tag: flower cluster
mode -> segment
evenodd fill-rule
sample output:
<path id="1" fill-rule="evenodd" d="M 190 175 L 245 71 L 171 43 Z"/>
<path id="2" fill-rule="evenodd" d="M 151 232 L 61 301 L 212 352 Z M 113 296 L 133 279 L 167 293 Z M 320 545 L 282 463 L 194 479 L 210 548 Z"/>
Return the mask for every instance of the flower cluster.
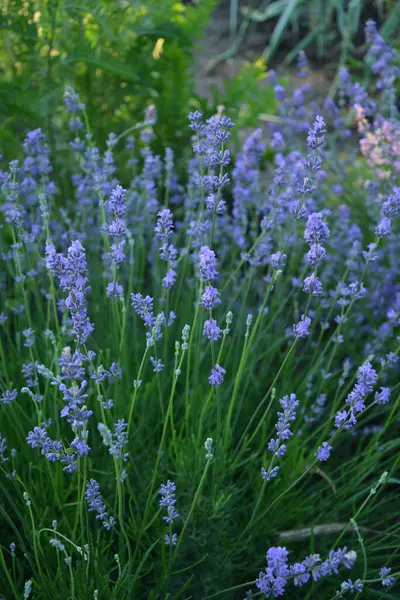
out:
<path id="1" fill-rule="evenodd" d="M 116 270 L 119 265 L 125 261 L 125 254 L 124 249 L 126 241 L 126 224 L 124 219 L 126 212 L 126 191 L 119 184 L 112 192 L 107 204 L 107 208 L 113 219 L 111 224 L 107 228 L 108 234 L 112 241 L 109 254 L 113 267 L 113 271 L 112 275 L 113 281 L 108 284 L 107 289 L 107 296 L 111 297 L 120 298 L 122 295 L 123 288 L 116 280 Z"/>
<path id="2" fill-rule="evenodd" d="M 284 396 L 279 402 L 284 412 L 278 412 L 278 421 L 275 427 L 277 432 L 277 438 L 271 438 L 268 444 L 268 450 L 273 453 L 270 466 L 267 470 L 263 468 L 261 470 L 261 475 L 264 481 L 269 481 L 277 476 L 279 470 L 279 466 L 274 466 L 275 460 L 285 455 L 286 451 L 286 445 L 282 442 L 287 440 L 293 435 L 290 429 L 290 423 L 296 419 L 296 409 L 299 404 L 295 394 L 290 394 L 290 396 Z"/>
<path id="3" fill-rule="evenodd" d="M 349 429 L 355 426 L 357 423 L 356 415 L 364 410 L 365 410 L 365 397 L 372 392 L 374 386 L 377 381 L 378 376 L 375 370 L 370 363 L 367 363 L 360 367 L 358 371 L 356 384 L 353 389 L 346 398 L 346 403 L 349 408 L 338 412 L 335 417 L 335 427 Z"/>
<path id="4" fill-rule="evenodd" d="M 168 289 L 174 285 L 176 278 L 176 270 L 175 270 L 177 261 L 178 253 L 174 246 L 169 242 L 173 234 L 173 217 L 171 211 L 168 209 L 163 209 L 158 214 L 158 218 L 156 226 L 154 230 L 160 243 L 160 258 L 167 263 L 167 271 L 163 280 L 163 286 Z"/>
<path id="5" fill-rule="evenodd" d="M 211 372 L 209 378 L 209 382 L 211 386 L 217 387 L 221 385 L 223 383 L 225 374 L 226 374 L 226 370 L 218 364 L 216 364 L 211 370 Z"/>
<path id="6" fill-rule="evenodd" d="M 162 518 L 167 524 L 171 526 L 176 519 L 180 516 L 177 512 L 175 508 L 176 500 L 175 495 L 176 487 L 174 483 L 169 480 L 168 479 L 167 483 L 160 486 L 159 493 L 161 496 L 159 503 L 160 507 L 166 508 L 168 514 Z M 178 537 L 176 533 L 171 535 L 165 534 L 165 541 L 166 545 L 176 545 Z"/>
<path id="7" fill-rule="evenodd" d="M 125 447 L 128 443 L 128 430 L 127 432 L 128 424 L 124 419 L 121 419 L 114 424 L 114 429 L 113 433 L 104 423 L 98 423 L 98 429 L 100 434 L 106 447 L 108 447 L 110 455 L 114 456 L 115 458 L 123 463 L 127 462 L 129 456 L 129 452 L 125 452 Z M 127 476 L 126 470 L 124 468 L 119 475 L 120 482 L 123 482 Z"/>
<path id="8" fill-rule="evenodd" d="M 301 587 L 311 580 L 317 581 L 324 577 L 340 573 L 339 570 L 342 566 L 350 570 L 353 566 L 357 556 L 354 551 L 348 551 L 346 547 L 336 550 L 332 550 L 326 560 L 322 561 L 319 554 L 313 554 L 306 557 L 302 562 L 289 565 L 288 560 L 289 553 L 285 547 L 272 547 L 266 552 L 267 566 L 265 570 L 259 574 L 259 578 L 256 581 L 256 587 L 264 594 L 266 598 L 276 598 L 283 595 L 289 582 L 293 581 L 294 586 Z"/>
<path id="9" fill-rule="evenodd" d="M 217 267 L 217 261 L 216 256 L 214 251 L 207 246 L 203 246 L 200 250 L 199 257 L 199 261 L 200 277 L 202 281 L 208 282 L 213 280 L 217 278 L 218 274 Z"/>
<path id="10" fill-rule="evenodd" d="M 90 291 L 87 278 L 87 267 L 85 250 L 79 241 L 74 241 L 68 249 L 67 257 L 60 253 L 57 253 L 54 244 L 50 243 L 46 244 L 46 265 L 54 277 L 58 277 L 61 288 L 69 293 L 64 305 L 70 310 L 72 321 L 72 331 L 78 344 L 84 344 L 95 329 L 87 314 L 86 296 Z"/>
<path id="11" fill-rule="evenodd" d="M 116 523 L 116 521 L 113 516 L 109 516 L 100 491 L 100 487 L 98 483 L 92 477 L 87 484 L 85 493 L 86 501 L 88 505 L 88 512 L 97 512 L 96 519 L 100 520 L 103 524 L 103 526 L 106 530 L 110 530 Z"/>

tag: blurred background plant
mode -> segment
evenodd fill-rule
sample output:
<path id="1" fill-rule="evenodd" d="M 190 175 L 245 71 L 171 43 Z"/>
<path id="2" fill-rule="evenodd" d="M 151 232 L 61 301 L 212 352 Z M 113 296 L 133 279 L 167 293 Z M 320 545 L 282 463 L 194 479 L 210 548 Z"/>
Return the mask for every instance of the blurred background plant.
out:
<path id="1" fill-rule="evenodd" d="M 366 20 L 371 17 L 379 24 L 381 36 L 394 42 L 400 31 L 400 3 L 396 0 L 228 0 L 229 12 L 226 17 L 229 22 L 230 44 L 227 49 L 210 60 L 208 70 L 212 69 L 220 62 L 234 56 L 239 50 L 244 41 L 256 31 L 264 33 L 264 45 L 259 51 L 265 60 L 269 61 L 284 53 L 286 65 L 295 59 L 302 50 L 309 52 L 318 61 L 333 61 L 340 66 L 352 61 L 351 55 L 360 57 L 364 52 L 362 29 Z"/>
<path id="2" fill-rule="evenodd" d="M 0 117 L 3 123 L 0 141 L 2 146 L 19 145 L 20 138 L 27 129 L 43 124 L 53 142 L 59 116 L 54 107 L 60 106 L 64 87 L 68 84 L 78 91 L 85 104 L 95 137 L 103 142 L 110 130 L 120 133 L 129 124 L 142 119 L 145 107 L 154 103 L 159 115 L 160 143 L 177 144 L 182 131 L 186 131 L 188 106 L 193 94 L 192 77 L 189 70 L 193 53 L 193 43 L 203 32 L 216 0 L 206 0 L 188 5 L 172 0 L 148 0 L 141 2 L 122 0 L 84 0 L 80 2 L 61 0 L 4 0 L 0 12 Z"/>

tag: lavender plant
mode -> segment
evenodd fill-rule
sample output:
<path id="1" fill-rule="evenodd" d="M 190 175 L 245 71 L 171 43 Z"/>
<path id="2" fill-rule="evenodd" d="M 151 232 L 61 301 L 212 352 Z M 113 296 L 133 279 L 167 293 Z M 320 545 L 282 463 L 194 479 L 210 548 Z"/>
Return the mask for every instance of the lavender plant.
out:
<path id="1" fill-rule="evenodd" d="M 372 593 L 398 598 L 400 531 L 398 520 L 400 297 L 398 258 L 400 251 L 400 182 L 395 139 L 383 165 L 378 162 L 382 127 L 391 134 L 400 125 L 393 97 L 399 72 L 394 51 L 386 48 L 370 22 L 366 28 L 371 57 L 380 61 L 378 91 L 372 96 L 343 72 L 339 98 L 320 107 L 307 100 L 308 90 L 300 89 L 292 97 L 270 77 L 282 110 L 270 132 L 259 130 L 249 135 L 235 159 L 228 148 L 233 122 L 222 114 L 206 119 L 198 110 L 188 114 L 195 158 L 190 159 L 187 179 L 178 182 L 171 150 L 163 157 L 153 154 L 152 142 L 157 135 L 157 117 L 152 106 L 128 143 L 130 177 L 119 174 L 114 161 L 123 139 L 110 134 L 104 150 L 95 145 L 83 104 L 72 88 L 65 90 L 65 116 L 74 135 L 67 140 L 77 168 L 70 178 L 75 197 L 66 199 L 54 181 L 51 153 L 41 129 L 28 133 L 21 158 L 3 161 L 1 170 L 0 423 L 1 515 L 0 588 L 7 598 L 65 599 L 114 598 L 331 598 Z M 360 146 L 340 153 L 340 142 L 363 117 Z M 364 139 L 372 134 L 377 154 L 366 156 Z"/>

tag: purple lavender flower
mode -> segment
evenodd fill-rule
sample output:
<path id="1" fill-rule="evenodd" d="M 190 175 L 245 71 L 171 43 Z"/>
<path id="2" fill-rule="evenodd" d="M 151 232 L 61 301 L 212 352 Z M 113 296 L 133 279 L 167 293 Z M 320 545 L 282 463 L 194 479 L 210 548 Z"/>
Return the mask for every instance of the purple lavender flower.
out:
<path id="1" fill-rule="evenodd" d="M 297 324 L 293 325 L 293 329 L 294 335 L 298 338 L 304 338 L 308 336 L 309 334 L 309 329 L 311 322 L 311 318 L 302 314 L 301 319 Z"/>
<path id="2" fill-rule="evenodd" d="M 78 117 L 73 117 L 75 118 L 71 118 L 69 122 L 69 129 L 72 131 L 77 131 L 81 130 L 84 126 L 82 120 Z"/>
<path id="3" fill-rule="evenodd" d="M 8 405 L 12 403 L 17 397 L 18 393 L 16 389 L 11 390 L 13 391 L 5 390 L 0 397 L 0 402 L 4 405 Z"/>
<path id="4" fill-rule="evenodd" d="M 86 300 L 86 295 L 90 290 L 86 277 L 87 271 L 86 255 L 83 247 L 79 241 L 73 241 L 68 249 L 67 257 L 57 253 L 53 244 L 46 244 L 46 265 L 53 275 L 59 278 L 61 288 L 70 293 L 65 301 L 65 306 L 70 310 L 72 319 L 72 332 L 75 336 L 76 341 L 81 344 L 85 343 L 94 329 L 93 325 L 90 321 L 87 315 Z"/>
<path id="5" fill-rule="evenodd" d="M 346 581 L 341 583 L 341 592 L 344 593 L 350 592 L 352 594 L 357 592 L 361 592 L 363 589 L 363 584 L 360 579 L 357 579 L 353 584 L 353 582 L 350 578 Z"/>
<path id="6" fill-rule="evenodd" d="M 344 306 L 348 305 L 351 301 L 355 301 L 361 299 L 366 295 L 367 291 L 364 286 L 362 282 L 354 281 L 347 286 L 343 285 L 341 286 L 340 291 L 341 297 L 339 301 L 338 301 L 340 305 Z"/>
<path id="7" fill-rule="evenodd" d="M 176 279 L 176 271 L 173 269 L 169 269 L 166 273 L 162 281 L 162 284 L 164 288 L 168 289 L 172 288 L 175 283 Z"/>
<path id="8" fill-rule="evenodd" d="M 215 319 L 211 319 L 205 321 L 203 329 L 203 336 L 205 337 L 212 342 L 214 342 L 221 338 L 222 332 L 222 331 L 217 324 L 216 320 Z"/>
<path id="9" fill-rule="evenodd" d="M 3 436 L 0 432 L 0 461 L 1 463 L 5 463 L 9 461 L 9 459 L 6 455 L 7 449 L 8 451 L 7 444 L 7 440 L 5 436 Z"/>
<path id="10" fill-rule="evenodd" d="M 153 299 L 149 296 L 143 297 L 141 293 L 137 293 L 135 294 L 131 294 L 132 305 L 135 311 L 142 319 L 146 327 L 150 327 L 154 324 L 155 320 L 153 310 Z"/>
<path id="11" fill-rule="evenodd" d="M 117 282 L 109 282 L 111 283 L 107 284 L 106 293 L 107 297 L 118 298 L 122 298 L 123 296 L 123 287 Z"/>
<path id="12" fill-rule="evenodd" d="M 316 459 L 321 462 L 324 462 L 328 460 L 330 456 L 330 453 L 332 449 L 332 447 L 327 441 L 323 442 L 321 446 L 319 446 L 316 453 L 315 454 Z"/>
<path id="13" fill-rule="evenodd" d="M 179 518 L 180 515 L 177 512 L 175 508 L 176 500 L 175 496 L 176 486 L 175 484 L 168 479 L 167 483 L 160 486 L 159 493 L 161 496 L 159 503 L 160 507 L 167 508 L 167 515 L 162 518 L 167 523 L 172 525 L 175 519 Z"/>
<path id="14" fill-rule="evenodd" d="M 71 442 L 71 446 L 76 452 L 79 457 L 87 456 L 90 450 L 90 448 L 82 437 L 77 437 Z"/>
<path id="15" fill-rule="evenodd" d="M 78 386 L 75 382 L 68 388 L 64 383 L 60 384 L 59 389 L 63 394 L 63 400 L 67 403 L 72 406 L 82 405 L 88 396 L 85 392 L 87 385 L 87 381 L 83 380 Z"/>
<path id="16" fill-rule="evenodd" d="M 23 330 L 23 335 L 25 339 L 24 344 L 24 346 L 28 348 L 32 347 L 35 343 L 35 332 L 33 329 L 29 328 Z"/>
<path id="17" fill-rule="evenodd" d="M 214 251 L 210 250 L 209 246 L 204 246 L 200 249 L 199 258 L 200 276 L 203 281 L 210 281 L 214 279 L 218 276 L 217 265 L 217 260 Z"/>
<path id="18" fill-rule="evenodd" d="M 304 51 L 300 51 L 297 58 L 297 76 L 303 78 L 307 77 L 310 74 L 310 70 L 307 56 L 305 52 Z"/>
<path id="19" fill-rule="evenodd" d="M 375 402 L 378 404 L 385 404 L 389 402 L 390 398 L 390 388 L 386 387 L 381 387 L 381 390 L 376 392 L 375 397 Z"/>
<path id="20" fill-rule="evenodd" d="M 108 227 L 108 231 L 109 235 L 114 241 L 111 246 L 111 250 L 110 255 L 112 263 L 117 266 L 125 260 L 124 249 L 125 244 L 126 228 L 124 217 L 126 213 L 126 190 L 119 185 L 114 189 L 111 193 L 107 206 L 109 211 L 113 218 L 112 222 Z"/>
<path id="21" fill-rule="evenodd" d="M 366 22 L 365 31 L 366 40 L 369 46 L 367 57 L 371 63 L 371 69 L 374 74 L 379 74 L 376 87 L 385 91 L 384 97 L 389 109 L 393 109 L 395 105 L 395 100 L 394 83 L 399 76 L 400 72 L 400 68 L 398 64 L 398 59 L 395 52 L 391 46 L 387 44 L 377 30 L 375 22 L 370 19 Z"/>
<path id="22" fill-rule="evenodd" d="M 375 370 L 370 363 L 366 363 L 360 367 L 358 371 L 357 378 L 356 388 L 361 394 L 365 395 L 373 391 L 373 386 L 377 383 L 378 376 Z"/>
<path id="23" fill-rule="evenodd" d="M 353 389 L 346 398 L 346 403 L 354 414 L 358 413 L 364 410 L 365 408 L 364 400 L 366 395 L 372 392 L 374 386 L 378 378 L 378 376 L 375 370 L 370 363 L 361 366 L 358 370 L 357 378 L 357 382 Z"/>
<path id="24" fill-rule="evenodd" d="M 61 374 L 63 380 L 82 380 L 85 375 L 85 371 L 82 365 L 87 359 L 78 349 L 72 354 L 71 347 L 65 347 L 62 352 L 59 363 Z"/>
<path id="25" fill-rule="evenodd" d="M 62 443 L 59 441 L 53 441 L 48 439 L 43 447 L 42 454 L 44 454 L 46 458 L 49 462 L 56 462 L 62 460 L 63 450 Z"/>
<path id="26" fill-rule="evenodd" d="M 202 113 L 198 111 L 194 111 L 189 113 L 188 118 L 190 122 L 189 128 L 193 130 L 194 131 L 201 131 L 203 127 L 202 121 L 202 117 L 203 117 Z"/>
<path id="27" fill-rule="evenodd" d="M 345 411 L 338 411 L 338 412 L 335 417 L 335 427 L 339 429 L 348 424 L 347 423 L 348 418 L 350 418 L 350 420 L 349 424 L 347 428 L 349 428 L 357 423 L 357 421 L 355 417 L 351 412 L 349 415 L 348 411 L 344 410 Z"/>
<path id="28" fill-rule="evenodd" d="M 87 483 L 85 495 L 88 506 L 88 512 L 97 512 L 96 519 L 102 520 L 103 525 L 106 530 L 110 530 L 112 526 L 116 524 L 116 520 L 111 516 L 108 515 L 103 499 L 100 492 L 100 487 L 98 483 L 93 479 L 89 479 L 91 480 Z"/>
<path id="29" fill-rule="evenodd" d="M 380 569 L 379 575 L 382 579 L 382 586 L 386 587 L 390 587 L 394 584 L 395 578 L 393 577 L 389 577 L 389 576 L 391 572 L 391 568 L 384 567 Z"/>
<path id="30" fill-rule="evenodd" d="M 386 216 L 382 216 L 380 221 L 378 225 L 375 230 L 375 233 L 377 237 L 381 238 L 386 237 L 390 235 L 392 231 L 392 223 L 391 219 Z"/>
<path id="31" fill-rule="evenodd" d="M 278 84 L 274 86 L 274 90 L 275 96 L 278 101 L 282 101 L 285 99 L 286 95 L 284 87 Z"/>
<path id="32" fill-rule="evenodd" d="M 274 466 L 276 467 L 269 467 L 268 472 L 265 468 L 261 468 L 261 475 L 263 480 L 265 481 L 269 481 L 277 477 L 280 467 L 278 466 Z"/>
<path id="33" fill-rule="evenodd" d="M 285 265 L 286 261 L 287 255 L 282 253 L 278 251 L 270 256 L 270 262 L 271 266 L 275 269 L 283 269 Z"/>
<path id="34" fill-rule="evenodd" d="M 286 146 L 286 143 L 284 137 L 281 132 L 277 131 L 273 133 L 270 144 L 271 148 L 278 151 L 279 150 L 284 150 Z"/>
<path id="35" fill-rule="evenodd" d="M 313 266 L 319 265 L 323 261 L 326 259 L 327 254 L 325 249 L 321 244 L 315 243 L 308 252 L 306 256 L 306 261 Z"/>
<path id="36" fill-rule="evenodd" d="M 221 385 L 223 383 L 225 374 L 226 374 L 226 370 L 223 368 L 218 364 L 217 364 L 211 369 L 211 373 L 209 377 L 209 382 L 211 386 L 217 387 Z"/>
<path id="37" fill-rule="evenodd" d="M 312 213 L 308 218 L 307 224 L 304 235 L 304 238 L 307 243 L 311 245 L 315 243 L 325 243 L 328 238 L 330 233 L 329 229 L 327 225 L 323 219 L 323 213 Z"/>
<path id="38" fill-rule="evenodd" d="M 114 456 L 118 459 L 122 459 L 125 463 L 126 462 L 130 453 L 124 453 L 124 448 L 128 442 L 128 438 L 127 423 L 124 419 L 120 419 L 114 426 L 114 431 L 112 435 L 112 442 L 109 450 L 110 454 Z"/>
<path id="39" fill-rule="evenodd" d="M 278 421 L 275 427 L 277 431 L 277 439 L 272 438 L 268 444 L 268 450 L 272 452 L 273 456 L 268 470 L 261 468 L 261 474 L 264 481 L 269 481 L 277 476 L 279 470 L 279 466 L 274 466 L 275 459 L 283 456 L 286 452 L 286 445 L 282 443 L 293 435 L 290 429 L 290 423 L 296 419 L 296 409 L 299 404 L 295 394 L 290 394 L 279 400 L 279 402 L 284 412 L 278 412 Z"/>
<path id="40" fill-rule="evenodd" d="M 382 214 L 387 217 L 391 218 L 400 214 L 400 187 L 393 188 L 393 193 L 389 195 L 386 199 L 382 204 L 381 209 Z"/>
<path id="41" fill-rule="evenodd" d="M 63 455 L 63 448 L 61 442 L 57 441 L 52 441 L 48 435 L 45 427 L 40 427 L 36 426 L 33 430 L 29 432 L 26 439 L 28 444 L 33 448 L 41 450 L 41 454 L 45 456 L 50 462 L 55 462 L 62 459 Z"/>
<path id="42" fill-rule="evenodd" d="M 288 561 L 288 552 L 286 548 L 282 547 L 272 547 L 267 552 L 267 567 L 264 572 L 259 572 L 259 577 L 256 581 L 256 586 L 261 592 L 265 594 L 267 598 L 273 597 L 275 598 L 283 595 L 287 584 L 287 579 L 290 574 L 290 571 L 287 563 Z"/>
<path id="43" fill-rule="evenodd" d="M 64 465 L 63 470 L 68 473 L 71 474 L 77 471 L 78 465 L 77 460 L 77 456 L 74 452 L 74 454 L 64 454 L 60 459 L 62 464 Z"/>
<path id="44" fill-rule="evenodd" d="M 162 359 L 157 359 L 151 356 L 150 359 L 151 362 L 153 366 L 153 371 L 156 373 L 162 372 L 164 368 L 164 366 L 161 360 Z"/>
<path id="45" fill-rule="evenodd" d="M 205 203 L 206 207 L 209 212 L 214 213 L 220 215 L 224 214 L 226 210 L 226 202 L 222 199 L 218 199 L 216 195 L 214 194 L 210 194 L 206 199 Z"/>
<path id="46" fill-rule="evenodd" d="M 175 533 L 173 533 L 171 537 L 167 534 L 165 534 L 164 539 L 165 543 L 168 547 L 168 545 L 176 546 L 178 539 L 178 535 Z"/>
<path id="47" fill-rule="evenodd" d="M 310 574 L 305 564 L 303 563 L 296 563 L 290 566 L 290 573 L 293 578 L 293 582 L 296 587 L 300 587 L 304 585 L 308 582 L 310 578 Z"/>
<path id="48" fill-rule="evenodd" d="M 315 273 L 312 273 L 311 275 L 305 278 L 303 287 L 303 291 L 314 296 L 317 296 L 321 295 L 322 291 L 322 284 L 318 277 L 317 277 Z"/>
<path id="49" fill-rule="evenodd" d="M 214 309 L 217 305 L 221 303 L 220 295 L 219 291 L 215 288 L 211 286 L 206 286 L 206 287 L 200 301 L 200 305 L 208 310 Z"/>
<path id="50" fill-rule="evenodd" d="M 114 190 L 111 193 L 110 197 L 108 201 L 108 209 L 114 218 L 121 218 L 125 216 L 126 212 L 126 190 L 119 185 L 118 184 Z"/>
<path id="51" fill-rule="evenodd" d="M 322 116 L 317 116 L 314 123 L 313 123 L 312 127 L 309 131 L 307 139 L 307 144 L 310 149 L 315 150 L 323 145 L 324 143 L 326 131 L 326 125 Z"/>
<path id="52" fill-rule="evenodd" d="M 335 418 L 335 424 L 336 428 L 341 428 L 350 429 L 357 423 L 356 414 L 363 411 L 365 407 L 364 401 L 367 394 L 371 392 L 377 380 L 377 373 L 370 363 L 361 366 L 358 371 L 356 384 L 353 389 L 346 398 L 346 404 L 350 407 L 350 411 L 339 411 Z"/>
<path id="53" fill-rule="evenodd" d="M 85 105 L 80 102 L 79 96 L 71 86 L 66 86 L 64 93 L 64 105 L 67 111 L 71 113 L 74 113 L 85 109 Z"/>
<path id="54" fill-rule="evenodd" d="M 166 323 L 164 312 L 160 312 L 155 318 L 152 326 L 150 331 L 146 333 L 147 346 L 154 346 L 155 342 L 162 338 L 162 328 Z"/>
<path id="55" fill-rule="evenodd" d="M 311 246 L 306 256 L 306 261 L 313 266 L 317 265 L 326 258 L 326 251 L 322 244 L 326 242 L 330 233 L 329 229 L 323 218 L 323 213 L 312 213 L 308 218 L 307 224 L 304 235 L 305 241 Z M 316 276 L 313 277 L 314 273 L 311 278 L 307 278 L 307 285 L 305 281 L 305 287 L 309 287 L 309 284 L 315 283 L 316 287 L 317 291 L 321 286 L 318 280 L 315 282 Z"/>
<path id="56" fill-rule="evenodd" d="M 162 209 L 158 214 L 158 218 L 156 226 L 154 230 L 158 239 L 160 240 L 161 244 L 165 244 L 169 243 L 169 241 L 173 234 L 173 215 L 169 209 Z"/>
<path id="57" fill-rule="evenodd" d="M 42 449 L 48 438 L 47 432 L 45 428 L 36 426 L 33 430 L 29 432 L 26 439 L 28 444 L 33 448 L 38 448 Z"/>

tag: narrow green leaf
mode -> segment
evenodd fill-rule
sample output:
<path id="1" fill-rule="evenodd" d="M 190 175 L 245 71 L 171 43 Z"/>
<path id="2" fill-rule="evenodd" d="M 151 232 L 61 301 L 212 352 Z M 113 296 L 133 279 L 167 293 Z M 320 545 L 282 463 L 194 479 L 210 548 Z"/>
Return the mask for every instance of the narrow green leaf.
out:
<path id="1" fill-rule="evenodd" d="M 294 16 L 296 9 L 299 8 L 302 3 L 302 0 L 288 0 L 284 11 L 278 21 L 277 25 L 276 25 L 272 34 L 270 42 L 263 55 L 269 61 L 274 54 L 285 31 L 287 27 L 289 22 Z"/>
<path id="2" fill-rule="evenodd" d="M 379 31 L 380 35 L 385 39 L 387 39 L 393 34 L 399 32 L 400 22 L 400 2 L 396 2 L 393 7 Z"/>
<path id="3" fill-rule="evenodd" d="M 263 11 L 256 9 L 253 10 L 248 7 L 244 7 L 241 9 L 241 13 L 252 21 L 260 23 L 272 18 L 279 16 L 285 9 L 288 0 L 278 0 L 271 4 Z"/>

